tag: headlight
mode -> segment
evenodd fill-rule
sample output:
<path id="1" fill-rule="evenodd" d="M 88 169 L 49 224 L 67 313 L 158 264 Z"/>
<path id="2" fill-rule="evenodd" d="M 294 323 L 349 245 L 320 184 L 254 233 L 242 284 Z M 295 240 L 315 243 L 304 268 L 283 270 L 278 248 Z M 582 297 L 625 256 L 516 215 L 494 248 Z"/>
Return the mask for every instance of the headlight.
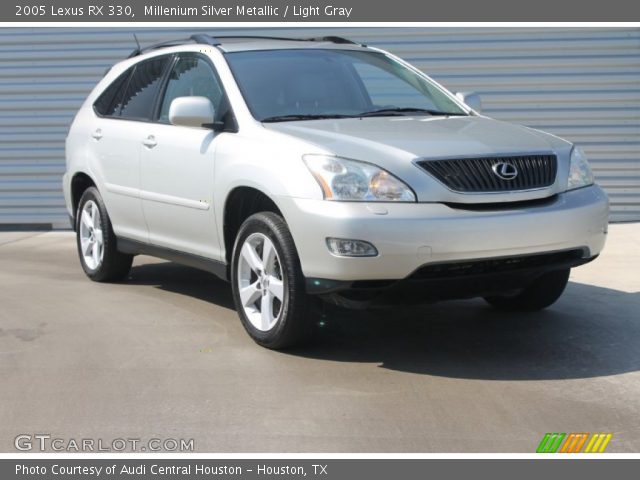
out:
<path id="1" fill-rule="evenodd" d="M 325 199 L 330 200 L 355 201 L 416 202 L 415 193 L 403 182 L 388 172 L 372 164 L 336 157 L 320 155 L 304 155 L 303 160 L 322 188 Z"/>
<path id="2" fill-rule="evenodd" d="M 580 148 L 574 147 L 571 154 L 570 167 L 567 190 L 570 190 L 590 185 L 594 183 L 594 178 L 585 155 Z"/>

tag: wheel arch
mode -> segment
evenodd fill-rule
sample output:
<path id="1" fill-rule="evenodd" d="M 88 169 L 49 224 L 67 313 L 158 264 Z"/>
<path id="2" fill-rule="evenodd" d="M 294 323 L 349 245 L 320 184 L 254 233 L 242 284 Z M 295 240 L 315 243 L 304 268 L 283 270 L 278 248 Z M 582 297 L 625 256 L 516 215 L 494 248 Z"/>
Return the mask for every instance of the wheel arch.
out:
<path id="1" fill-rule="evenodd" d="M 272 212 L 277 214 L 284 218 L 281 210 L 271 196 L 267 194 L 262 190 L 253 186 L 241 185 L 233 188 L 227 195 L 224 203 L 222 223 L 223 229 L 223 238 L 225 253 L 225 261 L 229 267 L 231 264 L 231 258 L 236 237 L 242 223 L 250 216 L 256 213 L 266 211 Z"/>
<path id="2" fill-rule="evenodd" d="M 88 188 L 97 186 L 96 182 L 86 173 L 82 171 L 77 171 L 72 177 L 70 183 L 70 194 L 72 209 L 72 217 L 74 230 L 75 230 L 76 220 L 76 214 L 81 197 Z"/>

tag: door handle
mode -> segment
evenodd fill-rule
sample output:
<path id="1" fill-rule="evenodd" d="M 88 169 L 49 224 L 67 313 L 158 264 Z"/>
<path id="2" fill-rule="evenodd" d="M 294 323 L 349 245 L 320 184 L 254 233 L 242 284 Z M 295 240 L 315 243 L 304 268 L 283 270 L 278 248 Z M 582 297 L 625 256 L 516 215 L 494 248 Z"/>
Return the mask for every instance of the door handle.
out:
<path id="1" fill-rule="evenodd" d="M 155 147 L 157 144 L 157 142 L 154 135 L 150 135 L 142 142 L 146 147 L 151 148 Z"/>
<path id="2" fill-rule="evenodd" d="M 99 128 L 97 128 L 91 135 L 95 140 L 99 140 L 103 137 L 102 130 Z"/>

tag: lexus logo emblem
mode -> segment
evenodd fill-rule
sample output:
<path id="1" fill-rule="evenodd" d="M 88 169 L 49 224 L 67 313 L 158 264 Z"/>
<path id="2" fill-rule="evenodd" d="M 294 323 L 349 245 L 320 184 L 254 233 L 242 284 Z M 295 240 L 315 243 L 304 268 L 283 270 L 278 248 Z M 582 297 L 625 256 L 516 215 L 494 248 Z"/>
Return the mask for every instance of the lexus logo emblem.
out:
<path id="1" fill-rule="evenodd" d="M 492 168 L 493 171 L 496 176 L 503 180 L 512 180 L 516 178 L 518 174 L 518 170 L 513 164 L 505 162 L 500 162 L 493 165 Z"/>

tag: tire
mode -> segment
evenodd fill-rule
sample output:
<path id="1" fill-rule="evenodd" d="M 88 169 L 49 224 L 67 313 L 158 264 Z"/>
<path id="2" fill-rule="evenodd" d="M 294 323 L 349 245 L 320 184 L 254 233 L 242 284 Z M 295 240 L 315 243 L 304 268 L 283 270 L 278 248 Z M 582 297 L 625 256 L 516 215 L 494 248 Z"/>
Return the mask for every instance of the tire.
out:
<path id="1" fill-rule="evenodd" d="M 558 300 L 564 291 L 569 279 L 570 269 L 565 269 L 554 271 L 544 274 L 538 278 L 531 284 L 519 293 L 512 296 L 495 296 L 485 297 L 485 300 L 494 307 L 501 310 L 516 311 L 536 311 L 541 310 L 551 305 Z"/>
<path id="2" fill-rule="evenodd" d="M 99 282 L 106 282 L 122 280 L 128 275 L 134 256 L 121 253 L 117 250 L 117 241 L 104 203 L 96 187 L 89 187 L 83 194 L 79 202 L 76 214 L 76 240 L 78 253 L 82 267 L 85 273 L 91 280 Z"/>
<path id="3" fill-rule="evenodd" d="M 298 344 L 309 338 L 311 332 L 310 305 L 309 297 L 306 293 L 304 279 L 296 249 L 290 232 L 283 218 L 273 212 L 262 212 L 250 216 L 240 227 L 234 246 L 231 273 L 233 296 L 236 308 L 244 327 L 253 340 L 260 345 L 272 349 L 281 349 Z"/>

